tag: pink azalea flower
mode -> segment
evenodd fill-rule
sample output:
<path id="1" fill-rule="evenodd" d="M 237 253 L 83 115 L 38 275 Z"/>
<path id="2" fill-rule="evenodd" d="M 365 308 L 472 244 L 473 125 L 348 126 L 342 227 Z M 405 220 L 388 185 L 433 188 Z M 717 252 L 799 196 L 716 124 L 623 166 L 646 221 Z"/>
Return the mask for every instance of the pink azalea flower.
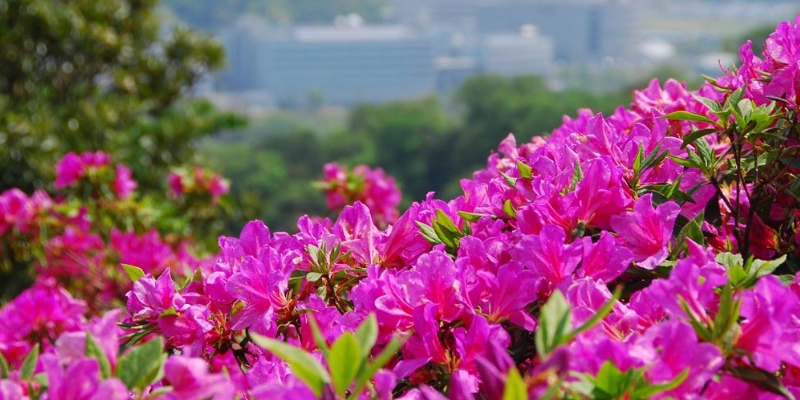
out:
<path id="1" fill-rule="evenodd" d="M 689 324 L 679 321 L 668 321 L 648 330 L 637 342 L 636 347 L 652 349 L 650 354 L 653 358 L 647 362 L 648 367 L 647 374 L 653 383 L 665 383 L 673 380 L 685 370 L 689 368 L 689 374 L 685 381 L 676 388 L 666 393 L 677 398 L 691 397 L 693 393 L 698 393 L 710 380 L 725 363 L 719 348 L 712 344 L 699 342 L 693 329 Z"/>
<path id="2" fill-rule="evenodd" d="M 442 364 L 447 362 L 448 356 L 438 336 L 438 324 L 435 317 L 436 313 L 437 305 L 432 303 L 415 307 L 413 314 L 414 324 L 414 335 L 407 341 L 403 347 L 404 359 L 399 362 L 393 371 L 398 378 L 404 378 L 408 376 L 413 372 L 430 362 Z"/>
<path id="3" fill-rule="evenodd" d="M 630 265 L 634 258 L 633 254 L 630 250 L 623 246 L 618 245 L 617 240 L 611 234 L 606 231 L 602 231 L 598 241 L 593 243 L 592 238 L 588 237 L 582 238 L 583 246 L 583 255 L 580 269 L 578 270 L 577 275 L 581 277 L 589 277 L 600 280 L 607 283 L 620 276 Z"/>
<path id="4" fill-rule="evenodd" d="M 287 289 L 288 278 L 281 269 L 279 255 L 273 250 L 269 248 L 269 257 L 260 257 L 267 262 L 265 264 L 249 256 L 245 257 L 238 271 L 229 278 L 226 289 L 233 297 L 244 301 L 244 307 L 232 315 L 232 329 L 241 329 L 252 327 L 257 333 L 268 334 L 275 330 L 273 313 L 275 309 L 281 309 L 285 304 L 284 293 Z"/>
<path id="5" fill-rule="evenodd" d="M 112 368 L 116 367 L 119 348 L 119 340 L 122 335 L 122 331 L 117 324 L 120 316 L 120 310 L 113 310 L 108 312 L 96 321 L 89 327 L 89 331 L 96 342 L 106 355 Z M 67 364 L 85 357 L 85 348 L 87 333 L 86 331 L 76 331 L 62 334 L 55 343 L 56 347 L 56 352 L 61 362 Z"/>
<path id="6" fill-rule="evenodd" d="M 84 166 L 80 156 L 72 152 L 65 155 L 56 165 L 56 175 L 55 188 L 63 188 L 71 185 L 77 182 L 84 173 Z"/>
<path id="7" fill-rule="evenodd" d="M 461 298 L 461 283 L 459 279 L 459 273 L 454 262 L 444 253 L 440 251 L 435 251 L 422 255 L 417 261 L 417 265 L 411 273 L 418 274 L 418 278 L 421 282 L 422 291 L 410 294 L 412 299 L 416 299 L 432 303 L 437 305 L 435 315 L 437 319 L 450 322 L 458 318 L 464 310 L 464 304 Z"/>
<path id="8" fill-rule="evenodd" d="M 478 272 L 478 276 L 485 287 L 487 294 L 486 298 L 480 303 L 482 311 L 487 314 L 490 321 L 498 323 L 507 319 L 526 330 L 533 331 L 537 324 L 525 308 L 537 299 L 537 293 L 534 289 L 542 279 L 537 277 L 534 271 L 526 270 L 520 263 L 513 261 L 498 268 L 496 276 L 490 273 Z"/>
<path id="9" fill-rule="evenodd" d="M 121 164 L 117 164 L 116 171 L 115 180 L 112 187 L 117 196 L 122 199 L 127 199 L 138 186 L 138 184 L 132 177 L 130 169 Z"/>
<path id="10" fill-rule="evenodd" d="M 33 343 L 40 342 L 47 348 L 64 332 L 78 331 L 84 328 L 86 322 L 84 316 L 87 310 L 87 306 L 83 301 L 74 299 L 65 289 L 38 284 L 26 290 L 13 300 L 0 309 L 0 351 L 9 363 L 14 366 L 19 366 L 30 350 Z"/>
<path id="11" fill-rule="evenodd" d="M 136 321 L 144 321 L 156 319 L 165 311 L 171 308 L 180 309 L 185 304 L 181 295 L 176 292 L 173 280 L 170 275 L 170 270 L 166 269 L 157 280 L 149 274 L 135 282 L 131 291 L 127 293 L 127 306 L 128 310 Z"/>
<path id="12" fill-rule="evenodd" d="M 203 359 L 180 356 L 173 356 L 168 358 L 164 366 L 164 378 L 173 388 L 164 396 L 164 400 L 201 400 L 205 399 L 218 400 L 233 400 L 235 392 L 233 385 L 225 374 L 213 374 L 209 372 L 207 363 Z"/>
<path id="13" fill-rule="evenodd" d="M 45 354 L 40 357 L 39 361 L 48 379 L 47 400 L 127 400 L 130 396 L 123 383 L 118 378 L 109 378 L 101 381 L 100 368 L 97 360 L 84 358 L 70 363 L 63 369 L 60 361 L 55 355 Z"/>
<path id="14" fill-rule="evenodd" d="M 176 173 L 171 172 L 168 177 L 168 182 L 170 190 L 173 195 L 178 197 L 182 195 L 184 190 L 182 179 L 182 176 Z"/>
<path id="15" fill-rule="evenodd" d="M 660 263 L 666 259 L 669 253 L 669 243 L 672 237 L 672 232 L 675 220 L 680 211 L 680 207 L 673 201 L 666 202 L 653 209 L 651 194 L 647 194 L 636 200 L 632 211 L 620 215 L 616 215 L 611 218 L 611 225 L 615 232 L 620 236 L 627 247 L 633 252 L 634 260 L 641 267 L 647 269 L 655 269 Z"/>
<path id="16" fill-rule="evenodd" d="M 30 398 L 24 394 L 23 390 L 23 386 L 19 383 L 15 381 L 9 380 L 0 380 L 0 400 L 27 400 Z"/>
<path id="17" fill-rule="evenodd" d="M 560 227 L 553 225 L 544 225 L 540 235 L 528 235 L 523 237 L 514 249 L 515 255 L 522 263 L 553 284 L 559 283 L 571 275 L 581 260 L 582 250 L 582 243 L 578 241 L 565 245 L 566 235 Z"/>

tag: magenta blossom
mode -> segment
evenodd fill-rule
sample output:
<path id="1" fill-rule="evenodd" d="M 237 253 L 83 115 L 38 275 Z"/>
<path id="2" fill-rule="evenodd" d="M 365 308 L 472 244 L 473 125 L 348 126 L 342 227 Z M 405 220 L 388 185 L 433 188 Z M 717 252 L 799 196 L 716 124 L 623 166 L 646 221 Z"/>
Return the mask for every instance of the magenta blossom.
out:
<path id="1" fill-rule="evenodd" d="M 66 368 L 62 368 L 61 362 L 55 355 L 45 354 L 40 357 L 40 361 L 48 380 L 47 400 L 129 400 L 129 394 L 123 383 L 118 378 L 110 378 L 102 380 L 100 374 L 100 367 L 97 359 L 83 358 L 67 364 Z"/>
<path id="2" fill-rule="evenodd" d="M 620 215 L 612 216 L 611 221 L 612 227 L 620 236 L 625 244 L 633 253 L 635 262 L 644 269 L 655 269 L 660 263 L 666 259 L 669 253 L 669 243 L 672 237 L 672 232 L 675 220 L 680 211 L 680 207 L 674 201 L 669 201 L 653 209 L 651 194 L 646 194 L 637 200 L 633 207 L 633 211 Z"/>
<path id="3" fill-rule="evenodd" d="M 96 152 L 85 152 L 79 155 L 72 152 L 66 154 L 56 165 L 56 180 L 55 184 L 56 188 L 63 188 L 75 184 L 81 178 L 91 169 L 98 169 L 107 166 L 112 161 L 108 154 L 101 151 Z"/>
<path id="4" fill-rule="evenodd" d="M 566 235 L 560 227 L 553 225 L 545 225 L 540 235 L 527 235 L 522 238 L 514 250 L 517 257 L 522 263 L 553 284 L 559 283 L 572 274 L 581 260 L 582 244 L 579 240 L 570 244 L 565 244 Z"/>
<path id="5" fill-rule="evenodd" d="M 133 179 L 129 168 L 121 164 L 117 164 L 115 180 L 112 187 L 117 196 L 122 199 L 127 199 L 138 186 L 137 182 Z"/>
<path id="6" fill-rule="evenodd" d="M 234 386 L 224 374 L 215 374 L 209 373 L 207 363 L 202 359 L 179 356 L 174 356 L 169 358 L 164 366 L 164 379 L 172 385 L 172 390 L 165 395 L 164 400 L 201 400 L 205 399 L 220 400 L 232 400 L 234 396 Z"/>

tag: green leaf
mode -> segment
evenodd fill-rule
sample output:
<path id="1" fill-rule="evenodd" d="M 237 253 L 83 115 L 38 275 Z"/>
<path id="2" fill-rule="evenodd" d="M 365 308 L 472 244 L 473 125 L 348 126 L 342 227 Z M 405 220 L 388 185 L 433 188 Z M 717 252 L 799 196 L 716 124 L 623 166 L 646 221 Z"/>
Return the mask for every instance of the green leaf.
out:
<path id="1" fill-rule="evenodd" d="M 450 248 L 455 248 L 455 240 L 456 234 L 445 230 L 438 222 L 433 222 L 433 228 L 437 236 L 441 242 Z"/>
<path id="2" fill-rule="evenodd" d="M 321 280 L 322 274 L 318 272 L 310 272 L 306 275 L 306 279 L 310 282 L 315 282 L 319 281 L 320 278 Z"/>
<path id="3" fill-rule="evenodd" d="M 9 375 L 9 367 L 7 362 L 1 352 L 0 353 L 0 379 L 8 379 Z"/>
<path id="4" fill-rule="evenodd" d="M 733 288 L 731 284 L 727 284 L 723 286 L 721 294 L 717 313 L 714 318 L 714 325 L 711 333 L 712 341 L 719 343 L 720 339 L 724 338 L 726 334 L 734 325 L 738 319 L 741 305 L 741 301 L 733 299 Z"/>
<path id="5" fill-rule="evenodd" d="M 516 189 L 516 183 L 517 179 L 509 176 L 506 174 L 502 172 L 501 173 L 501 174 L 505 180 L 509 185 L 511 188 Z"/>
<path id="6" fill-rule="evenodd" d="M 691 144 L 698 139 L 710 134 L 720 132 L 716 129 L 703 129 L 701 130 L 695 130 L 685 137 L 682 143 L 681 148 L 682 149 L 686 148 L 687 145 Z"/>
<path id="7" fill-rule="evenodd" d="M 659 153 L 661 147 L 661 143 L 658 143 L 651 153 L 643 160 L 642 165 L 642 169 L 643 171 L 654 167 L 659 165 L 669 154 L 669 149 Z"/>
<path id="8" fill-rule="evenodd" d="M 436 209 L 436 222 L 443 228 L 455 234 L 459 233 L 459 231 L 450 217 L 440 209 Z"/>
<path id="9" fill-rule="evenodd" d="M 292 346 L 280 341 L 274 340 L 251 332 L 252 339 L 255 343 L 271 352 L 289 364 L 290 367 L 297 378 L 307 384 L 317 397 L 321 397 L 325 384 L 330 383 L 331 379 L 328 373 L 316 359 L 306 352 L 299 348 Z"/>
<path id="10" fill-rule="evenodd" d="M 577 183 L 581 181 L 584 176 L 579 160 L 575 165 L 570 185 L 570 187 L 573 191 L 575 187 L 576 187 Z"/>
<path id="11" fill-rule="evenodd" d="M 551 400 L 555 398 L 558 393 L 561 386 L 564 381 L 564 377 L 560 375 L 558 379 L 555 383 L 548 387 L 547 391 L 537 398 L 537 400 Z"/>
<path id="12" fill-rule="evenodd" d="M 175 316 L 179 315 L 175 309 L 174 307 L 171 307 L 167 309 L 160 314 L 159 317 L 171 316 Z"/>
<path id="13" fill-rule="evenodd" d="M 49 385 L 49 381 L 46 373 L 38 373 L 32 377 L 32 381 L 37 383 L 40 387 L 40 391 L 39 392 L 40 394 L 46 392 Z"/>
<path id="14" fill-rule="evenodd" d="M 690 168 L 694 168 L 699 169 L 703 166 L 697 162 L 698 161 L 693 159 L 687 158 L 683 158 L 676 156 L 672 155 L 668 155 L 668 158 L 685 167 Z M 688 154 L 692 154 L 691 152 Z"/>
<path id="15" fill-rule="evenodd" d="M 640 171 L 642 166 L 642 162 L 644 158 L 644 145 L 641 143 L 639 143 L 637 154 L 632 165 L 632 167 L 633 171 L 638 172 Z"/>
<path id="16" fill-rule="evenodd" d="M 765 370 L 754 367 L 731 367 L 727 369 L 737 378 L 744 381 L 753 383 L 765 390 L 775 394 L 777 394 L 789 399 L 794 400 L 794 396 L 790 393 L 779 379 L 773 374 Z"/>
<path id="17" fill-rule="evenodd" d="M 20 376 L 21 380 L 30 380 L 32 376 L 38 361 L 39 351 L 39 344 L 36 344 L 31 350 L 28 354 L 22 365 L 20 369 Z"/>
<path id="18" fill-rule="evenodd" d="M 743 99 L 746 88 L 746 85 L 745 87 L 735 90 L 727 99 L 725 104 L 725 108 L 732 109 L 736 105 Z"/>
<path id="19" fill-rule="evenodd" d="M 721 109 L 721 105 L 712 99 L 706 98 L 694 93 L 690 93 L 694 98 L 706 106 L 710 111 L 715 112 L 720 111 Z"/>
<path id="20" fill-rule="evenodd" d="M 355 336 L 359 343 L 364 354 L 367 355 L 371 353 L 372 349 L 376 342 L 378 334 L 378 326 L 376 317 L 372 312 L 367 318 L 358 328 L 355 332 Z"/>
<path id="21" fill-rule="evenodd" d="M 167 354 L 163 353 L 164 343 L 162 337 L 157 337 L 131 349 L 119 359 L 115 375 L 131 390 L 142 390 L 151 384 L 159 374 Z"/>
<path id="22" fill-rule="evenodd" d="M 524 163 L 523 164 L 521 160 L 517 160 L 517 166 L 519 174 L 522 178 L 531 179 L 532 175 L 532 168 Z"/>
<path id="23" fill-rule="evenodd" d="M 372 377 L 392 359 L 397 353 L 408 338 L 410 336 L 394 336 L 390 342 L 386 345 L 381 353 L 366 368 L 362 370 L 358 377 L 356 386 L 349 398 L 351 400 L 357 399 L 363 389 Z"/>
<path id="24" fill-rule="evenodd" d="M 134 266 L 126 264 L 121 264 L 126 274 L 132 282 L 136 282 L 138 279 L 142 278 L 146 275 L 141 268 Z"/>
<path id="25" fill-rule="evenodd" d="M 707 169 L 713 165 L 716 159 L 716 155 L 711 148 L 705 138 L 700 138 L 695 141 L 695 147 L 704 165 Z"/>
<path id="26" fill-rule="evenodd" d="M 425 224 L 420 221 L 415 221 L 420 230 L 420 234 L 432 245 L 442 244 L 442 241 L 438 237 L 433 227 Z"/>
<path id="27" fill-rule="evenodd" d="M 570 307 L 560 290 L 555 290 L 541 310 L 539 317 L 539 328 L 535 334 L 535 342 L 537 350 L 543 359 L 552 352 L 559 344 L 563 343 L 566 336 L 572 327 L 572 317 Z"/>
<path id="28" fill-rule="evenodd" d="M 648 399 L 660 393 L 675 389 L 686 380 L 690 371 L 690 368 L 686 368 L 679 375 L 669 382 L 653 385 L 648 385 L 640 389 L 635 390 L 635 397 L 641 399 Z"/>
<path id="29" fill-rule="evenodd" d="M 776 275 L 776 277 L 780 280 L 782 284 L 786 286 L 790 286 L 794 280 L 795 276 L 791 274 L 785 274 L 781 275 Z"/>
<path id="30" fill-rule="evenodd" d="M 512 218 L 516 218 L 516 210 L 514 209 L 510 199 L 505 201 L 503 208 L 504 212 L 510 217 Z"/>
<path id="31" fill-rule="evenodd" d="M 516 368 L 511 368 L 506 378 L 506 386 L 503 395 L 502 400 L 528 400 L 528 394 L 527 387 L 519 372 Z"/>
<path id="32" fill-rule="evenodd" d="M 682 120 L 689 121 L 704 122 L 712 124 L 715 124 L 715 122 L 709 118 L 702 115 L 697 114 L 685 111 L 679 111 L 667 114 L 659 118 L 674 120 Z"/>
<path id="33" fill-rule="evenodd" d="M 704 213 L 701 213 L 693 219 L 682 226 L 675 238 L 676 247 L 671 251 L 674 256 L 682 253 L 686 247 L 686 239 L 688 238 L 701 245 L 705 244 L 705 239 L 702 232 L 702 224 L 705 218 Z"/>
<path id="34" fill-rule="evenodd" d="M 105 353 L 96 341 L 90 332 L 86 332 L 85 347 L 85 356 L 98 360 L 102 378 L 107 380 L 111 375 L 111 367 L 107 356 Z"/>
<path id="35" fill-rule="evenodd" d="M 702 340 L 707 342 L 711 342 L 712 334 L 708 327 L 699 320 L 695 315 L 682 295 L 678 295 L 679 302 L 690 323 L 694 329 L 696 333 Z"/>
<path id="36" fill-rule="evenodd" d="M 343 396 L 351 385 L 356 377 L 364 362 L 364 354 L 361 347 L 356 338 L 351 332 L 345 332 L 334 343 L 331 348 L 329 356 L 327 359 L 334 387 L 339 395 Z"/>
<path id="37" fill-rule="evenodd" d="M 464 220 L 475 223 L 479 221 L 481 217 L 487 216 L 487 214 L 472 213 L 461 211 L 459 211 L 457 215 L 461 216 Z"/>
<path id="38" fill-rule="evenodd" d="M 781 265 L 786 261 L 787 256 L 785 255 L 773 260 L 755 260 L 751 263 L 750 268 L 751 274 L 758 278 L 770 274 Z"/>
<path id="39" fill-rule="evenodd" d="M 743 257 L 739 254 L 735 254 L 728 252 L 723 252 L 725 253 L 720 253 L 716 255 L 715 260 L 720 264 L 729 268 L 736 266 L 743 266 Z"/>

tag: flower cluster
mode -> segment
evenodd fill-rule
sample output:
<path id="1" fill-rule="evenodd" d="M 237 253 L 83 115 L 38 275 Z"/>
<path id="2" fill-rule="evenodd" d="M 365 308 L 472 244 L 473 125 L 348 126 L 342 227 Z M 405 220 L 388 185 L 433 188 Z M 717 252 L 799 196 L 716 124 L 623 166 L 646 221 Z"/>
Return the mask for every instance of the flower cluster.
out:
<path id="1" fill-rule="evenodd" d="M 119 264 L 143 265 L 148 272 L 159 273 L 168 268 L 196 267 L 207 264 L 205 260 L 194 257 L 189 250 L 191 241 L 183 237 L 166 241 L 155 227 L 146 225 L 146 219 L 141 216 L 153 212 L 130 196 L 137 186 L 128 168 L 121 164 L 112 169 L 110 155 L 98 151 L 80 154 L 68 153 L 56 166 L 56 187 L 63 189 L 54 199 L 45 191 L 36 191 L 31 197 L 16 188 L 0 193 L 0 255 L 23 267 L 30 266 L 39 281 L 58 284 L 74 293 L 91 300 L 91 309 L 106 308 L 109 301 L 120 305 L 119 299 L 132 287 Z"/>
<path id="2" fill-rule="evenodd" d="M 209 196 L 215 205 L 219 198 L 229 192 L 229 182 L 220 175 L 210 172 L 199 166 L 196 166 L 189 171 L 182 169 L 177 169 L 171 172 L 168 177 L 169 188 L 172 195 L 179 198 L 185 196 Z"/>
<path id="3" fill-rule="evenodd" d="M 331 195 L 341 212 L 335 222 L 299 218 L 297 233 L 272 232 L 260 220 L 248 223 L 237 238 L 220 237 L 221 253 L 212 265 L 182 277 L 148 268 L 125 267 L 133 283 L 124 317 L 114 310 L 96 318 L 84 315 L 86 306 L 55 286 L 41 282 L 0 310 L 0 353 L 5 359 L 0 391 L 3 396 L 94 399 L 122 397 L 204 399 L 442 399 L 602 398 L 606 399 L 793 398 L 800 393 L 800 296 L 798 222 L 800 203 L 797 89 L 800 78 L 800 15 L 794 23 L 783 22 L 766 43 L 763 62 L 743 46 L 741 67 L 693 92 L 673 80 L 634 93 L 634 104 L 607 117 L 582 109 L 548 137 L 519 145 L 510 135 L 490 157 L 487 168 L 462 181 L 463 195 L 447 202 L 428 195 L 386 228 L 375 226 L 380 207 Z M 348 175 L 332 164 L 325 169 L 332 189 L 348 185 Z M 158 264 L 158 256 L 136 262 Z M 111 328 L 119 317 L 123 331 Z"/>
<path id="4" fill-rule="evenodd" d="M 317 186 L 326 194 L 325 198 L 328 209 L 332 212 L 341 212 L 344 206 L 359 202 L 365 204 L 373 215 L 374 221 L 379 227 L 396 222 L 399 214 L 397 207 L 401 200 L 402 195 L 396 186 L 393 177 L 387 177 L 381 168 L 372 169 L 365 165 L 359 165 L 351 170 L 333 162 L 325 165 L 323 169 L 324 178 Z"/>
<path id="5" fill-rule="evenodd" d="M 113 173 L 111 187 L 116 195 L 121 199 L 127 199 L 138 186 L 137 182 L 133 180 L 130 169 L 121 164 L 117 164 L 115 171 L 110 171 L 111 157 L 107 154 L 101 151 L 95 152 L 86 152 L 79 155 L 71 152 L 65 155 L 56 165 L 56 172 L 57 174 L 55 184 L 56 188 L 63 188 L 75 185 L 83 179 L 91 181 L 95 181 L 104 179 Z"/>

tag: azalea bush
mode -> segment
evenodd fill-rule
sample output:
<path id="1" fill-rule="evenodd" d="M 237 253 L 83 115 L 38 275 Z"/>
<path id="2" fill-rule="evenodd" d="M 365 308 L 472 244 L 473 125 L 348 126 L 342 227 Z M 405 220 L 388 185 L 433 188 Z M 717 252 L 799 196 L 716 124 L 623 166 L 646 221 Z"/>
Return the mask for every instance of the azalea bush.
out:
<path id="1" fill-rule="evenodd" d="M 124 294 L 133 287 L 120 264 L 142 265 L 148 272 L 159 274 L 167 268 L 191 275 L 197 267 L 212 261 L 211 253 L 193 241 L 192 229 L 198 229 L 202 221 L 212 218 L 217 198 L 227 192 L 227 181 L 214 174 L 209 195 L 170 201 L 136 192 L 138 185 L 126 165 L 113 163 L 107 152 L 67 153 L 55 166 L 56 174 L 54 197 L 41 189 L 29 195 L 18 189 L 12 189 L 0 194 L 0 259 L 4 270 L 3 295 L 16 289 L 10 285 L 24 283 L 27 277 L 36 277 L 37 284 L 62 288 L 88 301 L 89 308 L 95 312 L 124 305 Z M 175 188 L 174 179 L 170 178 L 170 186 Z"/>
<path id="2" fill-rule="evenodd" d="M 483 169 L 462 181 L 463 195 L 446 202 L 431 194 L 391 221 L 381 211 L 397 206 L 391 189 L 362 197 L 371 176 L 328 165 L 324 180 L 333 208 L 343 207 L 335 221 L 299 217 L 297 233 L 273 232 L 261 221 L 248 222 L 238 237 L 220 237 L 220 254 L 207 264 L 182 269 L 162 263 L 161 255 L 120 266 L 133 288 L 125 294 L 125 308 L 98 309 L 84 293 L 41 275 L 36 284 L 0 310 L 0 398 L 141 399 L 496 399 L 795 398 L 800 392 L 800 281 L 796 276 L 800 244 L 797 219 L 800 214 L 800 122 L 800 21 L 780 23 L 757 58 L 748 42 L 740 49 L 741 63 L 692 92 L 673 79 L 635 92 L 632 104 L 606 116 L 582 110 L 549 135 L 520 145 L 509 135 Z M 90 155 L 77 179 L 88 179 L 85 199 L 116 195 L 132 186 L 121 169 Z M 46 196 L 33 195 L 24 210 L 50 210 Z M 72 281 L 96 284 L 97 276 L 72 274 Z M 8 219 L 21 234 L 30 234 L 18 219 Z M 150 257 L 154 254 L 133 245 L 130 252 Z M 96 178 L 108 190 L 98 196 Z M 97 251 L 108 251 L 101 239 Z"/>
<path id="3" fill-rule="evenodd" d="M 380 227 L 396 222 L 399 215 L 398 207 L 402 196 L 392 177 L 387 177 L 381 168 L 374 169 L 362 164 L 355 167 L 351 170 L 332 161 L 323 167 L 324 180 L 315 183 L 316 187 L 324 192 L 326 205 L 331 213 L 340 213 L 346 205 L 351 205 L 357 202 L 363 203 L 369 209 L 375 224 Z"/>

